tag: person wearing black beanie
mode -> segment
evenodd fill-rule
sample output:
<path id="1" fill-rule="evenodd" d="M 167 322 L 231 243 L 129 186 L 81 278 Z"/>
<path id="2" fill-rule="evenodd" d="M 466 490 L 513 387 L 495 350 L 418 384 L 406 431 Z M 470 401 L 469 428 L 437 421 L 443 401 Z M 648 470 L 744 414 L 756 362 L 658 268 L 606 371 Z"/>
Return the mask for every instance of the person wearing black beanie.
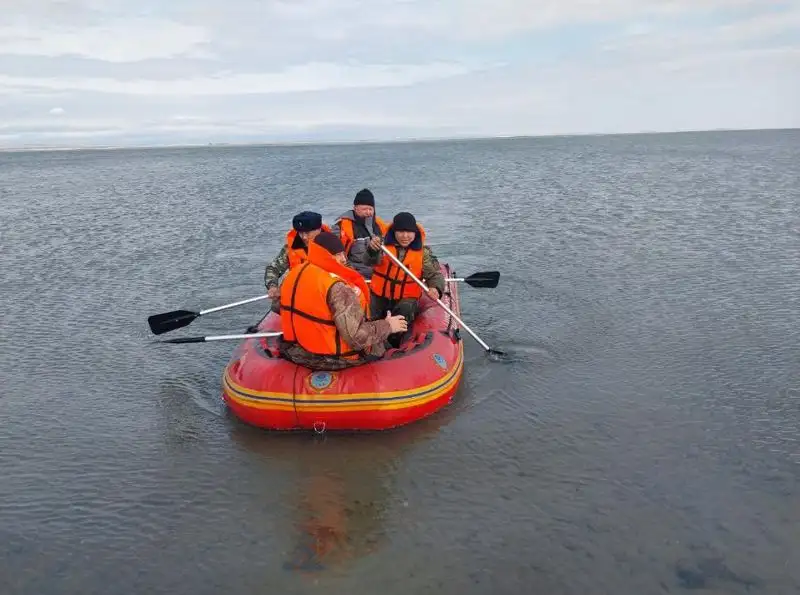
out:
<path id="1" fill-rule="evenodd" d="M 395 216 L 385 236 L 385 247 L 396 257 L 420 280 L 428 287 L 427 298 L 438 299 L 444 294 L 445 281 L 437 258 L 425 243 L 426 233 L 411 212 L 399 212 Z M 374 265 L 371 287 L 371 310 L 374 317 L 379 318 L 388 311 L 403 315 L 410 325 L 417 315 L 419 308 L 419 301 L 423 296 L 422 288 L 378 248 L 374 257 L 378 264 Z M 398 333 L 389 338 L 394 347 L 398 347 L 404 338 Z"/>
<path id="2" fill-rule="evenodd" d="M 313 242 L 323 247 L 334 257 L 344 254 L 344 247 L 340 239 L 335 234 L 328 232 L 324 232 L 319 234 L 314 238 Z"/>
<path id="3" fill-rule="evenodd" d="M 367 252 L 368 246 L 378 250 L 389 224 L 375 214 L 375 197 L 371 190 L 366 187 L 357 192 L 353 201 L 353 208 L 343 213 L 337 217 L 332 228 L 334 234 L 338 234 L 345 247 L 348 261 L 352 267 L 360 272 L 366 279 L 370 279 L 375 261 Z"/>
<path id="4" fill-rule="evenodd" d="M 392 228 L 395 232 L 400 231 L 406 231 L 417 234 L 418 230 L 416 219 L 413 214 L 406 212 L 399 212 L 393 219 Z"/>
<path id="5" fill-rule="evenodd" d="M 311 211 L 303 211 L 296 214 L 292 220 L 292 229 L 287 232 L 285 241 L 278 254 L 266 267 L 264 275 L 264 283 L 272 303 L 271 309 L 275 312 L 279 312 L 279 289 L 282 277 L 293 267 L 307 260 L 308 244 L 319 232 L 331 232 L 330 227 L 322 222 L 322 217 L 319 213 Z"/>
<path id="6" fill-rule="evenodd" d="M 375 205 L 375 201 L 373 193 L 369 189 L 365 188 L 357 192 L 353 202 L 353 206 L 362 205 L 372 206 L 374 210 Z"/>

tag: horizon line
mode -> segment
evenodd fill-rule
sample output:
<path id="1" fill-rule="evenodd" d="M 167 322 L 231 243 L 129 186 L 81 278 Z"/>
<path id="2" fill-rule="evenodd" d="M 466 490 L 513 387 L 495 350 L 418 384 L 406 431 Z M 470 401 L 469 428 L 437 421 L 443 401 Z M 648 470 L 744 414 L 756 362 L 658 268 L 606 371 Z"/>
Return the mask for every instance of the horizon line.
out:
<path id="1" fill-rule="evenodd" d="M 29 152 L 88 151 L 202 148 L 239 148 L 356 145 L 361 144 L 402 144 L 465 141 L 517 140 L 524 139 L 617 136 L 657 135 L 721 132 L 800 131 L 800 127 L 727 128 L 658 130 L 646 130 L 627 132 L 598 132 L 502 135 L 482 135 L 442 136 L 375 139 L 338 140 L 254 141 L 227 142 L 217 141 L 185 143 L 130 144 L 61 146 L 57 145 L 46 146 L 0 146 L 0 153 Z"/>

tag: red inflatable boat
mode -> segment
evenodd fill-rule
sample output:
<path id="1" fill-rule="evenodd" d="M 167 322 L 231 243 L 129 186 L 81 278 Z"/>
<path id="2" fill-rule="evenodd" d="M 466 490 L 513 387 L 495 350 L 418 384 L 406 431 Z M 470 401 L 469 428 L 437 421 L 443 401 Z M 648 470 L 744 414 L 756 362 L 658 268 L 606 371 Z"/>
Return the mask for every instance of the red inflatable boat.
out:
<path id="1" fill-rule="evenodd" d="M 390 349 L 381 360 L 339 371 L 314 371 L 278 357 L 277 337 L 246 339 L 236 350 L 223 375 L 223 398 L 234 414 L 245 422 L 263 428 L 281 430 L 381 430 L 403 425 L 430 415 L 450 402 L 462 377 L 464 362 L 463 345 L 456 320 L 444 309 L 425 295 L 421 298 L 419 314 L 414 322 L 410 338 L 397 349 Z M 460 308 L 457 282 L 448 281 L 442 301 L 460 318 Z M 258 326 L 258 332 L 281 331 L 280 316 L 271 312 Z M 445 278 L 456 277 L 447 265 L 440 265 Z"/>

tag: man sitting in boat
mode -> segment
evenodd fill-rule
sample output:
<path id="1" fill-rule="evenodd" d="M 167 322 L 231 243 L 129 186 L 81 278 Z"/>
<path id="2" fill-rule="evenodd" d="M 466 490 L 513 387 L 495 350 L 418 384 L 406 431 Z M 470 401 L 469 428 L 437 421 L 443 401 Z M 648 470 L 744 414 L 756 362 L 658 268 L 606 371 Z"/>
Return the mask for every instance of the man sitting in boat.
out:
<path id="1" fill-rule="evenodd" d="M 422 226 L 417 223 L 413 214 L 406 212 L 399 212 L 393 219 L 392 225 L 388 228 L 384 241 L 386 247 L 419 279 L 424 282 L 429 289 L 428 294 L 431 299 L 439 299 L 443 295 L 445 282 L 437 259 L 425 242 L 426 235 Z M 410 326 L 417 314 L 423 289 L 379 249 L 370 248 L 370 257 L 377 259 L 371 280 L 371 309 L 373 316 L 379 319 L 388 311 L 403 315 Z M 390 337 L 389 342 L 398 348 L 403 335 L 399 333 Z"/>
<path id="2" fill-rule="evenodd" d="M 282 335 L 279 345 L 281 355 L 296 364 L 316 370 L 334 370 L 356 366 L 381 357 L 385 351 L 384 343 L 390 334 L 403 332 L 408 328 L 404 317 L 389 313 L 380 320 L 369 321 L 369 292 L 365 280 L 357 271 L 348 267 L 343 244 L 335 234 L 321 231 L 309 244 L 308 261 L 289 270 L 280 290 L 280 308 Z"/>
<path id="3" fill-rule="evenodd" d="M 375 201 L 373 193 L 365 187 L 356 194 L 353 203 L 353 208 L 340 215 L 336 220 L 331 231 L 338 236 L 344 245 L 349 265 L 368 279 L 370 279 L 375 261 L 370 259 L 366 248 L 371 247 L 373 251 L 378 250 L 380 243 L 388 228 L 388 224 L 375 214 Z"/>
<path id="4" fill-rule="evenodd" d="M 294 216 L 292 223 L 292 228 L 286 235 L 286 240 L 279 253 L 265 269 L 264 282 L 267 290 L 267 294 L 272 301 L 272 311 L 279 312 L 279 302 L 281 277 L 292 268 L 307 260 L 309 242 L 322 231 L 331 231 L 328 225 L 323 224 L 321 215 L 315 212 L 304 211 Z"/>

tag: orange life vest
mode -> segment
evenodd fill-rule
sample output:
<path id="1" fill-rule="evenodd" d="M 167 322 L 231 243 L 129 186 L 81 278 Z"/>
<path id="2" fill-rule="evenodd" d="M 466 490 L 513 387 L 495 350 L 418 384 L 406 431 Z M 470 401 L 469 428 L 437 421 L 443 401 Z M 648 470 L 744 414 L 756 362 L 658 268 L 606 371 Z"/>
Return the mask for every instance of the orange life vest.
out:
<path id="1" fill-rule="evenodd" d="M 358 273 L 340 264 L 323 248 L 311 241 L 308 261 L 290 270 L 281 287 L 280 314 L 284 341 L 298 344 L 309 353 L 343 357 L 347 359 L 358 359 L 362 352 L 354 350 L 342 339 L 333 319 L 333 315 L 327 302 L 327 296 L 334 283 L 343 282 L 353 288 L 359 287 L 359 297 L 364 314 L 369 318 L 369 306 L 366 285 Z M 361 281 L 352 282 L 354 274 Z"/>
<path id="2" fill-rule="evenodd" d="M 419 298 L 422 294 L 422 288 L 410 277 L 390 258 L 384 253 L 381 263 L 374 267 L 371 280 L 371 290 L 374 294 L 394 301 L 405 298 Z M 397 258 L 422 282 L 423 256 L 423 251 L 426 234 L 422 226 L 418 224 L 419 240 L 419 249 L 412 249 L 414 242 L 406 249 L 404 257 L 399 259 L 397 244 L 392 243 L 384 246 Z"/>
<path id="3" fill-rule="evenodd" d="M 354 223 L 353 219 L 345 218 L 344 217 L 340 219 L 339 227 L 340 231 L 340 237 L 345 249 L 345 253 L 349 255 L 350 248 L 355 240 L 355 236 Z M 385 236 L 389 226 L 386 222 L 376 215 L 374 217 L 374 221 L 377 225 L 380 231 L 381 236 Z"/>
<path id="4" fill-rule="evenodd" d="M 287 256 L 290 270 L 308 259 L 307 247 L 303 244 L 302 239 L 298 237 L 298 233 L 295 229 L 291 229 L 286 236 Z M 321 231 L 330 232 L 331 230 L 328 225 L 322 223 Z"/>

